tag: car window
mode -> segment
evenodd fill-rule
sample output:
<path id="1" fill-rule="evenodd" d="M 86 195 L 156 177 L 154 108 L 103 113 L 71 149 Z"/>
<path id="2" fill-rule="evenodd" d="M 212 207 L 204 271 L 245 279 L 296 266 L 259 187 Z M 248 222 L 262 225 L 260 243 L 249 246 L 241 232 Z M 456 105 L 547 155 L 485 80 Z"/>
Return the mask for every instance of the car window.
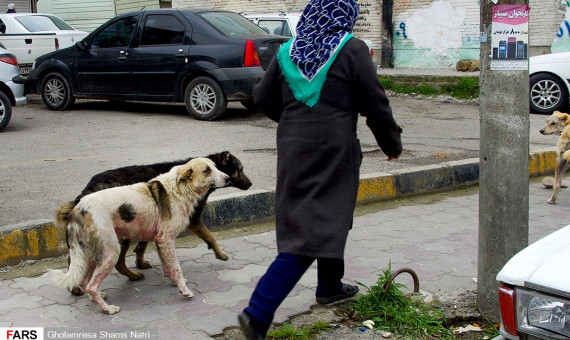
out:
<path id="1" fill-rule="evenodd" d="M 183 24 L 174 16 L 170 15 L 149 15 L 146 20 L 144 26 L 140 45 L 156 45 L 179 44 L 183 43 L 185 28 Z"/>
<path id="2" fill-rule="evenodd" d="M 199 14 L 203 19 L 219 31 L 227 36 L 238 36 L 254 34 L 265 33 L 261 28 L 239 14 L 231 12 L 217 12 L 205 12 Z"/>
<path id="3" fill-rule="evenodd" d="M 138 16 L 129 16 L 115 21 L 96 34 L 93 38 L 91 44 L 91 48 L 102 48 L 125 47 L 129 46 L 134 29 L 137 22 Z"/>
<path id="4" fill-rule="evenodd" d="M 18 16 L 14 18 L 21 24 L 30 32 L 50 31 L 67 30 L 74 30 L 74 28 L 58 17 L 45 15 L 28 15 L 24 16 Z"/>
<path id="5" fill-rule="evenodd" d="M 6 26 L 4 22 L 0 19 L 0 33 L 5 34 L 6 30 Z"/>
<path id="6" fill-rule="evenodd" d="M 258 24 L 262 29 L 268 33 L 278 35 L 292 37 L 292 34 L 288 24 L 287 20 L 271 19 L 259 19 Z"/>

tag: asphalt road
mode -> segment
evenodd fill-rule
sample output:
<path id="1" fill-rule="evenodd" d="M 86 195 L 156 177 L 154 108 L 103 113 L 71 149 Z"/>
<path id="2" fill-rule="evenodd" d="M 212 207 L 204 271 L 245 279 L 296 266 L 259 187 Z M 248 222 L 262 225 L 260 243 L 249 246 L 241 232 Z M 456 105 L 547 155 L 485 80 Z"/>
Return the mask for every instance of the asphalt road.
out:
<path id="1" fill-rule="evenodd" d="M 245 172 L 253 182 L 252 190 L 272 189 L 275 185 L 276 153 L 275 134 L 277 125 L 259 113 L 249 111 L 238 104 L 231 104 L 223 119 L 215 122 L 203 122 L 192 119 L 181 104 L 120 103 L 103 101 L 78 101 L 70 111 L 49 111 L 37 96 L 30 96 L 28 105 L 14 108 L 11 122 L 0 134 L 0 226 L 22 223 L 28 221 L 51 218 L 59 205 L 75 198 L 93 175 L 102 171 L 127 165 L 142 164 L 206 155 L 226 150 L 237 156 L 245 166 Z M 458 102 L 441 98 L 418 99 L 407 96 L 390 95 L 396 121 L 403 127 L 404 152 L 399 160 L 387 162 L 362 118 L 359 123 L 359 136 L 364 154 L 361 172 L 365 174 L 468 158 L 477 158 L 479 147 L 479 106 L 473 102 Z M 530 150 L 555 147 L 557 140 L 556 136 L 541 136 L 538 131 L 547 116 L 530 114 Z M 240 190 L 231 188 L 216 191 L 213 195 L 223 195 Z"/>

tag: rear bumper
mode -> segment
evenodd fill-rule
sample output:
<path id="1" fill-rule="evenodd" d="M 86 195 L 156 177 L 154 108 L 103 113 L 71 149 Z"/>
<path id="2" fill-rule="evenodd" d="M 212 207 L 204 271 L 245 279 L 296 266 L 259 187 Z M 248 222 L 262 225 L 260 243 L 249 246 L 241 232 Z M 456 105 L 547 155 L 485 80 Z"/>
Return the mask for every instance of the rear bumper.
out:
<path id="1" fill-rule="evenodd" d="M 238 101 L 252 98 L 253 90 L 255 86 L 264 75 L 265 71 L 260 67 L 227 68 L 215 69 L 211 71 L 212 73 L 219 82 L 225 94 L 228 101 Z"/>
<path id="2" fill-rule="evenodd" d="M 23 105 L 27 103 L 27 99 L 25 96 L 25 85 L 24 87 L 25 79 L 20 75 L 16 75 L 18 76 L 13 77 L 11 81 L 6 82 L 6 84 L 11 90 L 14 96 L 15 102 L 15 106 Z"/>

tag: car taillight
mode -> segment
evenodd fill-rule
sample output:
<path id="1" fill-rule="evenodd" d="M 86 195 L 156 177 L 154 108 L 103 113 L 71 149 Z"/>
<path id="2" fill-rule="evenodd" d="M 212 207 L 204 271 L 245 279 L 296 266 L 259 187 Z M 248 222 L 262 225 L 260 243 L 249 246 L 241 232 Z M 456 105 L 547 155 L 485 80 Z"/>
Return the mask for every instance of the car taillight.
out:
<path id="1" fill-rule="evenodd" d="M 501 322 L 504 330 L 508 333 L 514 335 L 518 335 L 516 328 L 515 301 L 515 291 L 504 284 L 499 287 L 499 300 L 500 306 Z"/>
<path id="2" fill-rule="evenodd" d="M 373 57 L 374 55 L 374 51 L 371 47 L 370 52 L 370 56 Z"/>
<path id="3" fill-rule="evenodd" d="M 58 38 L 55 38 L 55 50 L 59 50 L 59 42 Z"/>
<path id="4" fill-rule="evenodd" d="M 18 66 L 17 58 L 14 55 L 10 54 L 0 54 L 0 62 L 2 62 L 13 65 Z"/>
<path id="5" fill-rule="evenodd" d="M 249 67 L 260 66 L 260 61 L 257 49 L 255 44 L 253 40 L 248 40 L 246 43 L 245 53 L 244 58 L 244 65 L 245 67 Z"/>

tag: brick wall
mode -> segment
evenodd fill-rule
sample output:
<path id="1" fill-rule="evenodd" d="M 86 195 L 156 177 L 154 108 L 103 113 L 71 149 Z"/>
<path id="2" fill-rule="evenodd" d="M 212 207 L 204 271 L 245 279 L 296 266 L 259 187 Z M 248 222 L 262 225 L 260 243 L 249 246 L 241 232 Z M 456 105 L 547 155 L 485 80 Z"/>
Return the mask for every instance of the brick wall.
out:
<path id="1" fill-rule="evenodd" d="M 442 68 L 454 67 L 458 59 L 478 59 L 479 40 L 480 0 L 393 0 L 394 59 L 396 67 L 418 67 Z M 570 0 L 529 0 L 531 9 L 529 23 L 530 40 L 529 55 L 549 53 L 564 19 Z M 225 9 L 238 12 L 275 12 L 280 11 L 301 12 L 307 4 L 308 0 L 213 0 L 172 0 L 172 8 L 197 7 Z M 382 44 L 382 0 L 357 0 L 360 6 L 361 14 L 354 31 L 357 37 L 371 40 L 376 53 L 375 60 L 379 64 Z M 413 37 L 417 40 L 426 43 L 428 34 L 441 34 L 441 40 L 434 40 L 434 44 L 442 45 L 429 48 L 419 48 L 413 44 L 409 32 L 405 32 L 408 18 L 428 9 L 438 1 L 448 5 L 450 16 L 435 19 L 431 22 L 426 18 L 425 30 L 419 30 L 420 36 Z M 461 40 L 461 46 L 452 45 L 453 39 L 445 39 L 446 35 Z M 439 48 L 448 50 L 438 53 L 433 52 Z M 464 19 L 454 21 L 459 16 Z"/>
<path id="2" fill-rule="evenodd" d="M 218 0 L 214 1 L 206 0 L 172 0 L 172 8 L 213 8 L 245 13 L 253 13 L 257 12 L 262 13 L 283 11 L 294 12 L 302 12 L 309 0 L 230 0 Z M 354 35 L 359 38 L 371 40 L 373 48 L 377 51 L 374 58 L 380 58 L 380 49 L 382 42 L 381 22 L 382 8 L 382 2 L 379 0 L 355 0 L 359 3 L 360 11 L 360 16 L 354 30 Z"/>

